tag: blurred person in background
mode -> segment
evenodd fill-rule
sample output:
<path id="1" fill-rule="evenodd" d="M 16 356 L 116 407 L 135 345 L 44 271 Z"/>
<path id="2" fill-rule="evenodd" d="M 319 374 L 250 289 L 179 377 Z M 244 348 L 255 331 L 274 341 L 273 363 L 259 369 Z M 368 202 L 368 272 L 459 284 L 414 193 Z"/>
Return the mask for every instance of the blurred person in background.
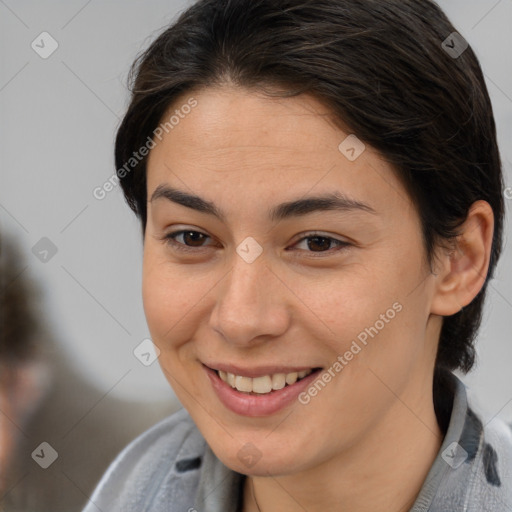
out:
<path id="1" fill-rule="evenodd" d="M 23 265 L 19 252 L 13 241 L 3 237 L 0 241 L 0 497 L 13 484 L 19 468 L 15 455 L 22 439 L 25 435 L 24 428 L 31 416 L 37 409 L 49 387 L 49 367 L 41 356 L 39 340 L 44 336 L 36 314 L 35 304 L 38 299 L 38 290 L 25 274 L 26 269 Z"/>
<path id="2" fill-rule="evenodd" d="M 74 364 L 67 357 L 58 342 L 58 326 L 49 325 L 43 288 L 30 275 L 29 262 L 23 258 L 20 246 L 14 238 L 1 235 L 0 240 L 0 512 L 71 512 L 81 510 L 100 476 L 122 447 L 150 425 L 174 411 L 172 401 L 144 403 L 121 401 L 92 386 L 81 377 Z M 56 455 L 55 459 L 46 469 L 38 463 L 50 462 Z"/>

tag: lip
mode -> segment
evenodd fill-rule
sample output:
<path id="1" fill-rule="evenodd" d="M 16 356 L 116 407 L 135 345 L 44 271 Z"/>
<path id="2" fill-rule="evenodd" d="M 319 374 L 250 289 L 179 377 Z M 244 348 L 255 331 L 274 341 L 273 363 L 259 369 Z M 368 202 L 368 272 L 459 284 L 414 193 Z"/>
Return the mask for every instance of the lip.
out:
<path id="1" fill-rule="evenodd" d="M 292 367 L 288 366 L 287 367 L 281 366 L 263 366 L 247 368 L 244 368 L 232 365 L 228 365 L 221 363 L 213 363 L 205 365 L 205 366 L 211 369 L 219 370 L 239 376 L 254 378 L 281 373 L 288 374 L 290 373 L 304 371 L 312 369 L 311 366 Z"/>
<path id="2" fill-rule="evenodd" d="M 305 390 L 318 375 L 321 370 L 319 369 L 314 371 L 309 375 L 298 381 L 292 385 L 288 385 L 280 390 L 275 390 L 269 393 L 260 395 L 243 393 L 233 388 L 228 384 L 221 380 L 216 371 L 203 364 L 203 367 L 221 403 L 231 411 L 239 415 L 249 417 L 260 417 L 269 416 L 282 410 L 298 399 L 298 395 Z M 256 377 L 273 373 L 290 373 L 298 370 L 288 368 L 284 371 L 274 371 L 263 373 L 264 368 L 260 367 L 259 369 L 247 370 L 240 374 L 247 376 L 252 373 Z M 235 373 L 234 367 L 230 366 L 220 365 L 219 370 Z M 310 367 L 301 369 L 304 370 L 312 368 Z M 227 371 L 223 368 L 231 368 Z M 277 367 L 267 367 L 272 369 Z"/>

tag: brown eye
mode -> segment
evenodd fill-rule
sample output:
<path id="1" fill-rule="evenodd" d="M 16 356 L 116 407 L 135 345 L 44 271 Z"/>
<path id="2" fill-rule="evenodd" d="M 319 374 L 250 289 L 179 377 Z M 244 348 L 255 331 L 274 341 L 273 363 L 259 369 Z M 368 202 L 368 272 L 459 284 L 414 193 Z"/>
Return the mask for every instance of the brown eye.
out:
<path id="1" fill-rule="evenodd" d="M 339 251 L 352 245 L 350 243 L 327 236 L 315 233 L 312 233 L 305 237 L 304 237 L 297 242 L 296 246 L 307 240 L 305 252 L 314 254 L 316 252 L 320 257 L 324 253 L 332 254 L 333 251 Z M 332 248 L 333 244 L 336 248 Z"/>
<path id="2" fill-rule="evenodd" d="M 327 237 L 320 237 L 316 236 L 314 237 L 308 237 L 308 248 L 313 251 L 325 251 L 329 249 L 333 240 Z"/>
<path id="3" fill-rule="evenodd" d="M 175 248 L 178 250 L 188 251 L 192 251 L 196 248 L 200 248 L 204 247 L 203 242 L 210 237 L 207 235 L 198 231 L 190 230 L 179 230 L 181 231 L 172 232 L 165 236 L 165 240 Z M 183 242 L 176 241 L 176 238 L 182 236 Z"/>
<path id="4" fill-rule="evenodd" d="M 188 252 L 196 252 L 200 249 L 209 247 L 203 243 L 211 237 L 201 232 L 194 230 L 180 230 L 170 233 L 164 237 L 165 241 L 175 249 L 179 251 Z M 307 241 L 304 252 L 320 256 L 325 254 L 330 256 L 333 252 L 346 248 L 352 244 L 327 236 L 315 233 L 312 233 L 300 240 L 294 245 L 298 245 Z M 181 237 L 182 241 L 177 240 Z"/>
<path id="5" fill-rule="evenodd" d="M 183 239 L 186 245 L 190 245 L 195 247 L 203 245 L 202 244 L 202 243 L 206 237 L 206 235 L 196 231 L 184 231 L 182 232 L 183 236 Z"/>

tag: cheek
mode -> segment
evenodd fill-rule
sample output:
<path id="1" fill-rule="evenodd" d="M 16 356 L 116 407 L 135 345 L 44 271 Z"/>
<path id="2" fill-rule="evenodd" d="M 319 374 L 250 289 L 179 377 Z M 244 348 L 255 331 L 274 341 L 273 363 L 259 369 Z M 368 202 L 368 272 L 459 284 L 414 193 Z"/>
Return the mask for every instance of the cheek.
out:
<path id="1" fill-rule="evenodd" d="M 174 293 L 176 282 L 168 279 L 165 270 L 166 265 L 160 263 L 145 250 L 144 256 L 142 290 L 144 310 L 148 327 L 153 341 L 160 351 L 158 361 L 164 376 L 168 381 L 180 401 L 185 397 L 180 396 L 181 387 L 178 383 L 185 382 L 186 377 L 183 373 L 180 359 L 183 355 L 183 340 L 187 339 L 188 333 L 183 331 L 184 324 L 178 320 L 186 314 L 181 310 L 182 306 L 180 298 Z"/>
<path id="2" fill-rule="evenodd" d="M 166 284 L 163 279 L 159 279 L 159 273 L 156 267 L 145 253 L 144 258 L 142 288 L 143 303 L 145 315 L 151 332 L 155 342 L 162 336 L 162 333 L 172 325 L 169 318 L 165 314 L 166 311 L 173 311 L 172 304 L 170 304 L 170 295 Z"/>
<path id="3" fill-rule="evenodd" d="M 142 293 L 144 310 L 148 326 L 153 340 L 163 354 L 177 349 L 192 339 L 201 319 L 205 314 L 204 308 L 208 300 L 204 296 L 209 287 L 198 282 L 198 278 L 188 273 L 177 265 L 170 262 L 168 257 L 162 249 L 149 243 L 144 249 L 142 284 Z"/>
<path id="4" fill-rule="evenodd" d="M 392 378 L 395 372 L 406 371 L 421 354 L 425 324 L 428 316 L 426 305 L 429 296 L 418 285 L 424 277 L 420 263 L 420 254 L 410 253 L 407 258 L 399 258 L 396 252 L 391 251 L 380 253 L 378 261 L 367 262 L 365 266 L 355 266 L 337 283 L 331 285 L 331 293 L 324 294 L 324 319 L 338 339 L 330 335 L 333 340 L 331 345 L 338 355 L 347 354 L 348 363 L 355 378 L 356 374 L 355 369 L 368 367 L 382 370 Z M 320 312 L 322 304 L 318 303 L 317 307 Z M 325 305 L 325 297 L 330 297 Z"/>
<path id="5" fill-rule="evenodd" d="M 154 342 L 159 346 L 160 350 L 164 349 L 163 339 L 169 339 L 175 325 L 184 314 L 183 301 L 178 291 L 183 288 L 178 273 L 171 273 L 169 265 L 149 243 L 145 246 L 144 250 L 142 284 L 142 293 L 145 316 Z"/>

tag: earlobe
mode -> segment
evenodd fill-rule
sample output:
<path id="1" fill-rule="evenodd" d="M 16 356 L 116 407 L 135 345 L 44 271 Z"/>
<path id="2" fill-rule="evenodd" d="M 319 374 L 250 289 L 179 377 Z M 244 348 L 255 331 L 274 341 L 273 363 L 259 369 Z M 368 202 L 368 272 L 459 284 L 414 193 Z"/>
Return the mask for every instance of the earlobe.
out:
<path id="1" fill-rule="evenodd" d="M 486 201 L 480 200 L 472 205 L 455 241 L 453 249 L 439 258 L 440 269 L 437 276 L 434 295 L 431 306 L 431 313 L 443 316 L 449 316 L 457 313 L 464 307 L 471 303 L 482 288 L 485 282 L 489 266 L 494 227 L 494 217 L 491 206 Z"/>

